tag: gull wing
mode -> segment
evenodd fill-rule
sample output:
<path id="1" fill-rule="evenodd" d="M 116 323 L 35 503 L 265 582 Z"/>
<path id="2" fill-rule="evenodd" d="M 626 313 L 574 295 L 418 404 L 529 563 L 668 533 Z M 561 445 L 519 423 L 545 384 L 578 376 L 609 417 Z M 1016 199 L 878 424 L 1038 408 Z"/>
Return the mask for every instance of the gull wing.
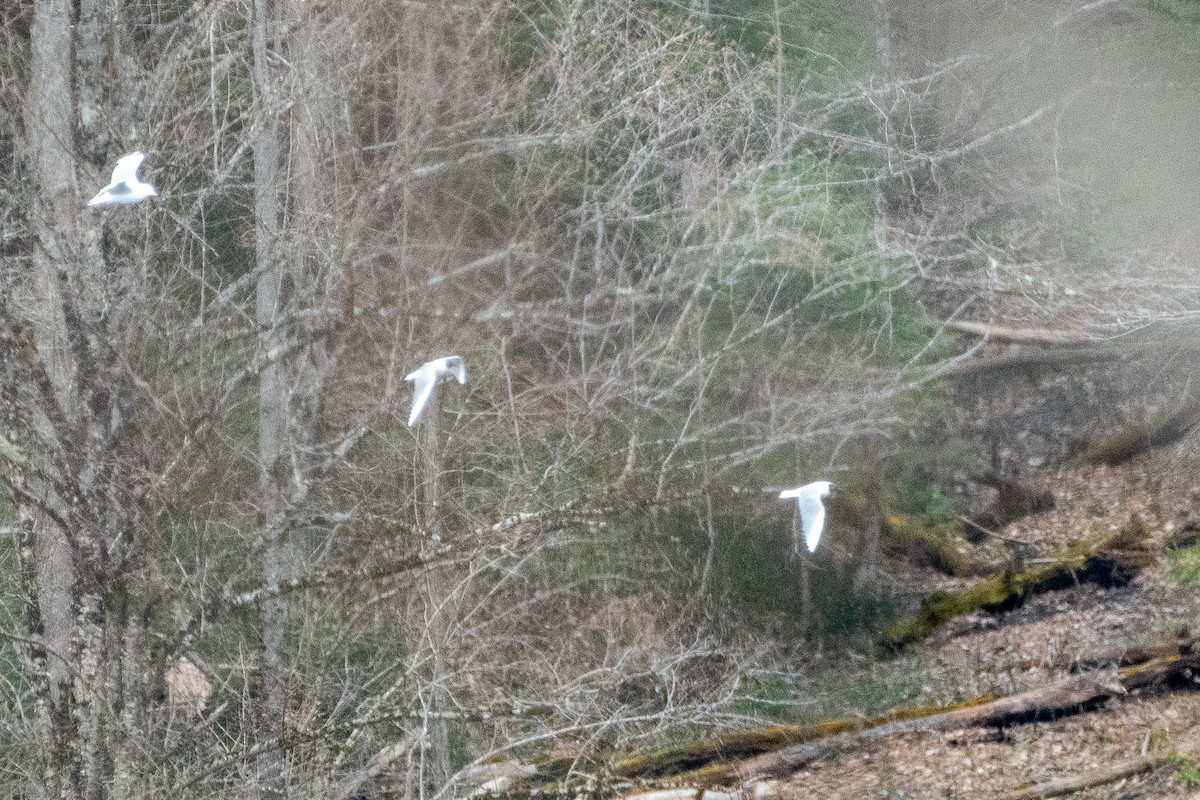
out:
<path id="1" fill-rule="evenodd" d="M 408 422 L 409 427 L 414 426 L 421 416 L 433 393 L 436 381 L 436 375 L 432 369 L 426 369 L 430 365 L 425 365 L 407 376 L 405 380 L 414 382 L 414 399 Z"/>
<path id="2" fill-rule="evenodd" d="M 806 491 L 796 496 L 801 518 L 802 528 L 806 546 L 809 552 L 815 552 L 823 531 L 825 516 L 825 509 L 821 499 L 821 489 L 815 486 L 813 491 Z"/>
<path id="3" fill-rule="evenodd" d="M 117 162 L 113 171 L 112 178 L 112 184 L 127 183 L 138 183 L 137 173 L 138 169 L 145 158 L 145 154 L 138 152 L 134 152 L 121 157 Z"/>

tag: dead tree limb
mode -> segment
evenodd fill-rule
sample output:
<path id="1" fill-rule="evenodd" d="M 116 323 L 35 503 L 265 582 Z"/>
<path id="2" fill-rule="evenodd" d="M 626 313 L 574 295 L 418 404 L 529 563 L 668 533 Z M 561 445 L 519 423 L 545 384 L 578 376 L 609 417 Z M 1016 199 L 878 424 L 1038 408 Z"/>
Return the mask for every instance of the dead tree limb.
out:
<path id="1" fill-rule="evenodd" d="M 1114 648 L 1055 660 L 1054 666 L 1058 668 L 1066 668 L 1076 671 L 1106 666 L 1127 667 L 1139 665 L 1156 659 L 1189 654 L 1195 649 L 1196 639 L 1181 637 L 1178 641 L 1163 645 L 1133 646 Z"/>
<path id="2" fill-rule="evenodd" d="M 951 320 L 944 323 L 947 328 L 969 334 L 1012 343 L 1030 343 L 1056 345 L 1082 345 L 1095 343 L 1096 339 L 1086 335 L 1062 330 L 1039 328 L 1014 328 L 988 323 L 958 320 Z"/>
<path id="3" fill-rule="evenodd" d="M 1080 775 L 1049 781 L 1026 788 L 1012 791 L 1000 796 L 1000 800 L 1038 800 L 1070 794 L 1094 787 L 1106 785 L 1122 779 L 1152 771 L 1170 763 L 1169 756 L 1146 756 L 1118 763 L 1109 767 L 1096 770 Z"/>
<path id="4" fill-rule="evenodd" d="M 1045 564 L 1041 564 L 1019 571 L 1008 571 L 992 576 L 957 592 L 936 592 L 924 599 L 915 615 L 888 626 L 880 640 L 882 647 L 895 650 L 923 640 L 951 618 L 977 611 L 1004 611 L 1020 606 L 1028 597 L 1042 593 L 1072 587 L 1083 581 L 1092 581 L 1105 585 L 1124 585 L 1154 558 L 1145 543 L 1145 532 L 1138 520 L 1132 519 L 1119 532 L 1086 548 L 1066 553 Z"/>
<path id="5" fill-rule="evenodd" d="M 978 727 L 998 727 L 1021 722 L 1058 716 L 1095 706 L 1126 692 L 1121 683 L 1106 673 L 1071 678 L 998 700 L 914 719 L 893 722 L 860 731 L 841 734 L 825 739 L 793 746 L 734 764 L 715 765 L 677 778 L 679 782 L 705 784 L 736 780 L 744 784 L 792 773 L 821 758 L 835 755 L 870 741 L 901 733 L 955 730 Z"/>
<path id="6" fill-rule="evenodd" d="M 363 767 L 342 779 L 333 789 L 331 796 L 334 800 L 353 800 L 353 798 L 363 796 L 362 787 L 386 772 L 400 759 L 409 755 L 420 743 L 416 736 L 410 734 L 397 742 L 389 745 L 376 753 Z"/>
<path id="7" fill-rule="evenodd" d="M 719 736 L 702 742 L 645 753 L 635 753 L 610 762 L 604 772 L 621 781 L 634 781 L 653 786 L 687 787 L 690 792 L 717 786 L 748 786 L 762 780 L 787 776 L 822 758 L 833 757 L 896 734 L 1004 727 L 1091 711 L 1128 692 L 1193 687 L 1200 679 L 1200 653 L 1194 652 L 1189 639 L 1171 645 L 1128 652 L 1148 656 L 1142 662 L 1118 671 L 1106 670 L 1073 676 L 1005 698 L 982 697 L 949 706 L 916 706 L 900 708 L 875 718 L 830 720 L 807 726 L 778 725 Z M 580 761 L 578 757 L 543 762 L 523 784 L 526 789 L 561 782 Z M 1106 654 L 1080 657 L 1080 663 L 1111 663 Z M 584 759 L 594 770 L 602 767 L 597 759 Z"/>
<path id="8" fill-rule="evenodd" d="M 1002 727 L 1043 719 L 1051 719 L 1098 708 L 1111 699 L 1134 691 L 1173 687 L 1194 686 L 1200 674 L 1200 655 L 1190 650 L 1156 658 L 1116 673 L 1098 672 L 1072 677 L 1008 697 L 981 703 L 970 703 L 950 710 L 913 708 L 897 710 L 889 721 L 852 730 L 840 729 L 828 722 L 809 729 L 815 732 L 823 728 L 839 732 L 738 761 L 719 762 L 673 776 L 670 783 L 697 786 L 706 786 L 737 783 L 745 785 L 769 778 L 787 776 L 822 758 L 831 757 L 879 739 L 902 733 L 947 731 L 986 727 Z"/>

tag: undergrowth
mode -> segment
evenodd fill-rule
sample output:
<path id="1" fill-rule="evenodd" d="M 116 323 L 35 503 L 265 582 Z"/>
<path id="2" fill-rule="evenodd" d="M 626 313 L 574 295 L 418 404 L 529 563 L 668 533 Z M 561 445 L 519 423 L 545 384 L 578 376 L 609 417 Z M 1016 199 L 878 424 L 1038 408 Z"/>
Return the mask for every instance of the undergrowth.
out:
<path id="1" fill-rule="evenodd" d="M 1200 543 L 1187 548 L 1177 550 L 1169 554 L 1170 565 L 1168 574 L 1171 581 L 1181 585 L 1200 586 Z"/>

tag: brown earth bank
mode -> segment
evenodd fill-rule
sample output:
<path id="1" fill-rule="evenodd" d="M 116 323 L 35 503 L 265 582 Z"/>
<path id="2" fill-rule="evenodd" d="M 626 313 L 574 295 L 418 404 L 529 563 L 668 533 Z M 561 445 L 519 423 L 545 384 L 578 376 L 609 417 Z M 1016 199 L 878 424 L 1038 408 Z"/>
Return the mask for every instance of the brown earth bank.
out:
<path id="1" fill-rule="evenodd" d="M 997 615 L 979 613 L 953 620 L 905 656 L 921 677 L 921 687 L 911 702 L 935 704 L 973 696 L 1008 696 L 1061 680 L 1086 654 L 1110 653 L 1168 642 L 1200 620 L 1200 591 L 1170 580 L 1169 545 L 1195 506 L 1200 474 L 1175 450 L 1148 454 L 1123 465 L 1062 467 L 1029 476 L 1030 483 L 1055 494 L 1055 509 L 1020 519 L 1005 528 L 1003 535 L 1029 544 L 1035 553 L 1046 554 L 1097 531 L 1115 530 L 1133 517 L 1139 519 L 1157 559 L 1126 586 L 1110 588 L 1089 584 L 1036 596 L 1017 609 Z M 939 798 L 1004 797 L 1066 779 L 1094 775 L 1151 755 L 1173 753 L 1200 760 L 1200 693 L 1185 692 L 1135 693 L 1110 699 L 1097 708 L 1057 719 L 986 730 L 902 733 L 862 743 L 851 751 L 817 761 L 769 787 L 781 797 L 863 798 L 870 797 Z M 1119 777 L 1068 795 L 1081 798 L 1120 797 L 1196 798 L 1200 793 L 1194 774 L 1170 761 L 1157 761 L 1146 771 Z M 953 582 L 940 575 L 932 584 L 951 589 Z"/>
<path id="2" fill-rule="evenodd" d="M 1085 540 L 1133 525 L 1153 558 L 1128 584 L 1108 587 L 1089 582 L 1032 596 L 1015 610 L 993 614 L 980 612 L 955 618 L 895 658 L 875 661 L 868 666 L 835 648 L 796 657 L 796 673 L 855 672 L 860 679 L 886 684 L 920 683 L 897 700 L 905 708 L 945 706 L 973 698 L 1008 697 L 1070 682 L 1074 673 L 1120 681 L 1123 656 L 1145 661 L 1149 649 L 1187 644 L 1200 617 L 1200 591 L 1172 579 L 1170 552 L 1190 526 L 1200 481 L 1178 449 L 1148 453 L 1117 466 L 1084 465 L 1044 469 L 1025 478 L 1031 487 L 1054 494 L 1055 508 L 1014 521 L 1003 529 L 1004 537 L 1028 544 L 1026 558 L 1034 561 Z M 1139 797 L 1192 798 L 1200 796 L 1195 761 L 1200 759 L 1200 692 L 1200 680 L 1189 667 L 1173 685 L 1118 691 L 1098 702 L 1004 725 L 955 730 L 908 730 L 902 725 L 879 736 L 847 734 L 842 742 L 781 778 L 751 781 L 740 786 L 747 793 L 784 798 L 902 798 Z M 919 586 L 922 592 L 952 590 L 970 582 L 894 564 L 885 571 L 895 580 Z M 864 729 L 880 722 L 863 719 Z"/>

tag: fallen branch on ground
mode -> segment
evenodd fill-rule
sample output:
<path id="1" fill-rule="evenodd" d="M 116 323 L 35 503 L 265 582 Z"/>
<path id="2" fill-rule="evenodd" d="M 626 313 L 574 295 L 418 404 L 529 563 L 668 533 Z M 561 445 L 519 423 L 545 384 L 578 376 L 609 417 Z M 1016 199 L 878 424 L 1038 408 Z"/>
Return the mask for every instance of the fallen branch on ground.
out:
<path id="1" fill-rule="evenodd" d="M 778 725 L 721 736 L 702 742 L 614 759 L 604 772 L 621 782 L 646 782 L 675 787 L 676 794 L 662 796 L 663 800 L 687 800 L 677 792 L 693 793 L 717 786 L 739 786 L 745 789 L 763 780 L 787 776 L 820 759 L 839 755 L 891 735 L 921 732 L 941 732 L 979 728 L 997 728 L 1070 715 L 1098 708 L 1113 698 L 1136 691 L 1195 686 L 1200 680 L 1200 654 L 1193 649 L 1191 639 L 1181 639 L 1173 644 L 1127 651 L 1126 659 L 1146 656 L 1145 660 L 1116 672 L 1109 670 L 1076 675 L 1005 698 L 979 698 L 950 706 L 916 706 L 896 709 L 880 717 L 857 720 L 830 720 L 807 726 Z M 536 765 L 536 774 L 506 790 L 538 793 L 553 785 L 555 794 L 562 795 L 571 769 L 561 758 Z M 1107 653 L 1079 657 L 1079 663 L 1105 663 L 1111 660 Z M 599 759 L 573 757 L 571 763 L 585 762 L 599 769 Z"/>
<path id="2" fill-rule="evenodd" d="M 989 726 L 1000 727 L 1025 721 L 1055 717 L 1098 705 L 1114 696 L 1126 693 L 1124 687 L 1109 674 L 1092 674 L 1072 678 L 1015 695 L 985 703 L 934 714 L 926 717 L 893 722 L 794 746 L 736 763 L 715 765 L 676 777 L 678 782 L 708 785 L 735 781 L 745 784 L 793 773 L 819 759 L 835 755 L 867 742 L 897 734 L 930 731 L 947 731 Z"/>
<path id="3" fill-rule="evenodd" d="M 1127 667 L 1145 663 L 1155 659 L 1190 653 L 1195 649 L 1197 639 L 1181 635 L 1177 641 L 1161 645 L 1121 647 L 1077 656 L 1055 659 L 1054 666 L 1061 669 L 1066 668 L 1076 671 L 1106 666 Z"/>
<path id="4" fill-rule="evenodd" d="M 628 759 L 615 765 L 614 773 L 627 777 L 665 776 L 664 770 L 707 752 L 718 754 L 707 765 L 674 774 L 667 780 L 676 785 L 705 786 L 751 783 L 792 773 L 822 758 L 834 756 L 866 743 L 897 734 L 927 731 L 947 731 L 986 727 L 1000 727 L 1042 719 L 1056 718 L 1099 707 L 1110 699 L 1134 691 L 1193 682 L 1200 673 L 1200 655 L 1187 646 L 1176 643 L 1175 651 L 1114 673 L 1105 671 L 1069 678 L 1008 697 L 983 702 L 972 701 L 952 707 L 916 707 L 896 710 L 886 717 L 861 722 L 856 726 L 846 721 L 829 721 L 805 728 L 774 726 L 759 733 L 764 741 L 793 737 L 797 743 L 737 760 L 732 760 L 720 740 Z M 755 742 L 752 731 L 734 737 L 733 742 L 745 748 Z"/>
<path id="5" fill-rule="evenodd" d="M 925 599 L 913 616 L 889 625 L 880 640 L 882 647 L 895 650 L 925 639 L 941 625 L 956 617 L 978 611 L 1003 611 L 1018 607 L 1031 595 L 1072 587 L 1084 581 L 1093 581 L 1106 585 L 1124 585 L 1153 559 L 1153 555 L 1147 548 L 1145 531 L 1135 518 L 1117 533 L 1089 547 L 1084 547 L 1024 570 L 995 575 L 957 592 L 936 592 Z"/>
<path id="6" fill-rule="evenodd" d="M 950 320 L 944 323 L 947 328 L 965 333 L 1013 343 L 1030 343 L 1056 345 L 1060 346 L 1093 344 L 1097 341 L 1096 337 L 1068 331 L 1040 328 L 1013 328 L 994 324 L 961 320 Z"/>
<path id="7" fill-rule="evenodd" d="M 1094 787 L 1108 784 L 1113 782 L 1157 769 L 1170 763 L 1171 759 L 1167 756 L 1145 756 L 1120 763 L 1085 774 L 1046 782 L 1023 789 L 1013 791 L 1000 796 L 1000 800 L 1038 800 L 1070 794 Z"/>

